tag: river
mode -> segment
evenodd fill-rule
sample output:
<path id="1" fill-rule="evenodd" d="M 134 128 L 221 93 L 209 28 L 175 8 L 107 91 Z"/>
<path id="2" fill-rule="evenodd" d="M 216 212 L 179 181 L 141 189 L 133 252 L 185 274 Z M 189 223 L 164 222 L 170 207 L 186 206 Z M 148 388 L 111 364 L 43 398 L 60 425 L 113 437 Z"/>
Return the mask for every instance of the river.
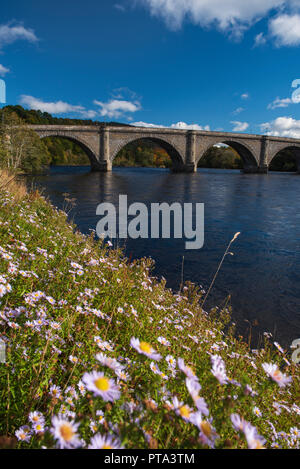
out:
<path id="1" fill-rule="evenodd" d="M 208 299 L 206 307 L 221 306 L 230 293 L 233 316 L 241 333 L 248 337 L 250 322 L 255 345 L 259 343 L 258 338 L 264 331 L 273 333 L 274 338 L 287 348 L 294 339 L 300 338 L 300 175 L 293 174 L 271 173 L 267 175 L 245 174 L 232 170 L 200 169 L 195 174 L 171 174 L 169 170 L 148 168 L 114 168 L 111 173 L 91 173 L 88 167 L 54 167 L 46 174 L 32 178 L 34 184 L 41 188 L 54 205 L 62 209 L 65 205 L 63 194 L 68 193 L 69 197 L 77 199 L 70 215 L 82 232 L 89 233 L 91 229 L 95 230 L 99 218 L 96 214 L 96 206 L 104 201 L 118 205 L 119 194 L 128 194 L 128 204 L 141 201 L 148 205 L 152 202 L 201 202 L 205 204 L 205 240 L 203 248 L 198 250 L 185 250 L 185 241 L 180 239 L 148 239 L 126 240 L 126 255 L 136 258 L 151 256 L 155 261 L 155 275 L 166 277 L 168 286 L 177 291 L 181 280 L 182 256 L 184 256 L 184 279 L 203 285 L 207 289 L 228 243 L 236 232 L 242 232 L 230 249 L 235 254 L 227 256 Z"/>

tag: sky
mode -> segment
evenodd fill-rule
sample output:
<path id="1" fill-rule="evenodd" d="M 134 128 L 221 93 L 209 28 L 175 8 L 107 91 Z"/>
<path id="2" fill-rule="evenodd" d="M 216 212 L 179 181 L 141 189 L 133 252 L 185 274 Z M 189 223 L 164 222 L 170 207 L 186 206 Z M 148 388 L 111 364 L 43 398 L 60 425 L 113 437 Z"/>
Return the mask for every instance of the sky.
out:
<path id="1" fill-rule="evenodd" d="M 300 0 L 155 0 L 53 0 L 47 3 L 36 0 L 12 0 L 1 6 L 0 27 L 0 78 L 6 82 L 6 104 L 19 104 L 29 109 L 39 109 L 58 117 L 87 118 L 100 121 L 115 121 L 144 126 L 191 128 L 218 131 L 232 131 L 300 138 Z"/>

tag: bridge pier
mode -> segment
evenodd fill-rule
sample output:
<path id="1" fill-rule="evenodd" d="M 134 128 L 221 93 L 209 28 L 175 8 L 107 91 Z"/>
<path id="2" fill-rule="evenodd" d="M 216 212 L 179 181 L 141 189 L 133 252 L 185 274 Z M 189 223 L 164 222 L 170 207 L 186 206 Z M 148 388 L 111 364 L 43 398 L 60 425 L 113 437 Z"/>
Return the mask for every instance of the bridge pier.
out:
<path id="1" fill-rule="evenodd" d="M 197 172 L 197 167 L 195 163 L 186 163 L 188 164 L 175 165 L 175 164 L 171 167 L 171 171 L 175 173 L 190 173 Z"/>
<path id="2" fill-rule="evenodd" d="M 96 163 L 91 164 L 91 171 L 94 172 L 107 172 L 112 171 L 112 165 L 111 161 L 99 161 Z"/>

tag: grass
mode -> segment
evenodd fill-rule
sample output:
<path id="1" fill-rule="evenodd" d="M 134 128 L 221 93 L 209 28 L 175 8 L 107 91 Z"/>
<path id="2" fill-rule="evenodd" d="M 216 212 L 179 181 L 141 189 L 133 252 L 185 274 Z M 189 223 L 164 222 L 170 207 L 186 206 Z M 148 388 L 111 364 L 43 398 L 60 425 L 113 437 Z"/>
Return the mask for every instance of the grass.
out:
<path id="1" fill-rule="evenodd" d="M 125 258 L 122 252 L 77 231 L 68 221 L 65 213 L 54 208 L 37 192 L 27 193 L 23 186 L 2 174 L 0 180 L 0 337 L 6 344 L 6 363 L 0 363 L 0 447 L 21 448 L 85 447 L 166 448 L 299 448 L 299 408 L 296 399 L 299 394 L 299 367 L 291 362 L 288 354 L 266 334 L 264 347 L 254 351 L 240 338 L 236 338 L 228 309 L 205 312 L 201 306 L 205 294 L 192 284 L 186 284 L 177 296 L 161 282 L 151 276 L 152 260 L 146 259 L 132 262 Z M 274 370 L 270 369 L 264 364 L 274 364 Z"/>

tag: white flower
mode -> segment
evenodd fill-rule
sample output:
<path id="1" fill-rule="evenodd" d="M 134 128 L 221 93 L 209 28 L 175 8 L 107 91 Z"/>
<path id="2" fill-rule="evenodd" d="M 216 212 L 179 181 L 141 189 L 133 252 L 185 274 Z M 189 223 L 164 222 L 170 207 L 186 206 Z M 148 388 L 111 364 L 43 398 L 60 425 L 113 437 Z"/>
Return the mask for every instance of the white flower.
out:
<path id="1" fill-rule="evenodd" d="M 114 370 L 115 371 L 120 370 L 120 371 L 125 367 L 119 363 L 116 359 L 108 357 L 102 353 L 98 353 L 96 356 L 96 358 L 101 364 L 110 368 Z"/>
<path id="2" fill-rule="evenodd" d="M 227 379 L 225 364 L 222 358 L 218 355 L 212 355 L 211 358 L 212 364 L 212 368 L 211 372 L 216 378 L 219 382 L 221 384 L 226 384 L 228 381 L 228 377 Z"/>
<path id="3" fill-rule="evenodd" d="M 119 387 L 115 384 L 114 380 L 106 377 L 103 372 L 92 371 L 91 373 L 85 373 L 82 380 L 88 390 L 92 391 L 96 396 L 100 396 L 105 401 L 110 401 L 112 402 L 116 400 L 120 397 Z"/>
<path id="4" fill-rule="evenodd" d="M 244 426 L 244 432 L 247 442 L 249 450 L 250 449 L 262 449 L 265 447 L 263 446 L 266 441 L 263 437 L 259 435 L 256 428 L 249 423 L 247 421 Z"/>
<path id="5" fill-rule="evenodd" d="M 63 417 L 53 416 L 52 419 L 52 423 L 51 432 L 57 441 L 58 446 L 62 449 L 66 449 L 77 448 L 81 445 L 81 441 L 78 436 L 77 431 L 79 424 L 68 420 Z"/>
<path id="6" fill-rule="evenodd" d="M 262 414 L 259 408 L 255 406 L 253 409 L 254 416 L 255 415 L 259 417 L 261 417 Z"/>
<path id="7" fill-rule="evenodd" d="M 163 345 L 168 346 L 170 346 L 170 342 L 166 339 L 163 337 L 159 337 L 157 338 L 158 342 L 159 342 Z"/>
<path id="8" fill-rule="evenodd" d="M 281 387 L 285 387 L 287 385 L 292 381 L 292 377 L 286 375 L 281 372 L 276 364 L 263 363 L 262 366 L 267 375 Z"/>
<path id="9" fill-rule="evenodd" d="M 190 366 L 186 365 L 185 364 L 184 360 L 182 358 L 178 358 L 178 361 L 177 359 L 179 369 L 188 377 L 190 378 L 197 379 L 196 375 L 194 371 Z"/>
<path id="10" fill-rule="evenodd" d="M 100 434 L 95 434 L 91 439 L 88 449 L 123 449 L 123 448 L 119 439 L 113 438 L 111 435 L 103 436 Z"/>
<path id="11" fill-rule="evenodd" d="M 141 342 L 140 343 L 139 339 L 132 337 L 130 341 L 130 345 L 134 348 L 140 353 L 145 355 L 153 360 L 157 360 L 157 361 L 161 359 L 161 355 L 155 351 L 149 343 L 143 341 Z"/>
<path id="12" fill-rule="evenodd" d="M 22 441 L 29 442 L 31 438 L 31 434 L 30 429 L 27 425 L 19 428 L 15 433 L 16 436 L 19 441 Z"/>

